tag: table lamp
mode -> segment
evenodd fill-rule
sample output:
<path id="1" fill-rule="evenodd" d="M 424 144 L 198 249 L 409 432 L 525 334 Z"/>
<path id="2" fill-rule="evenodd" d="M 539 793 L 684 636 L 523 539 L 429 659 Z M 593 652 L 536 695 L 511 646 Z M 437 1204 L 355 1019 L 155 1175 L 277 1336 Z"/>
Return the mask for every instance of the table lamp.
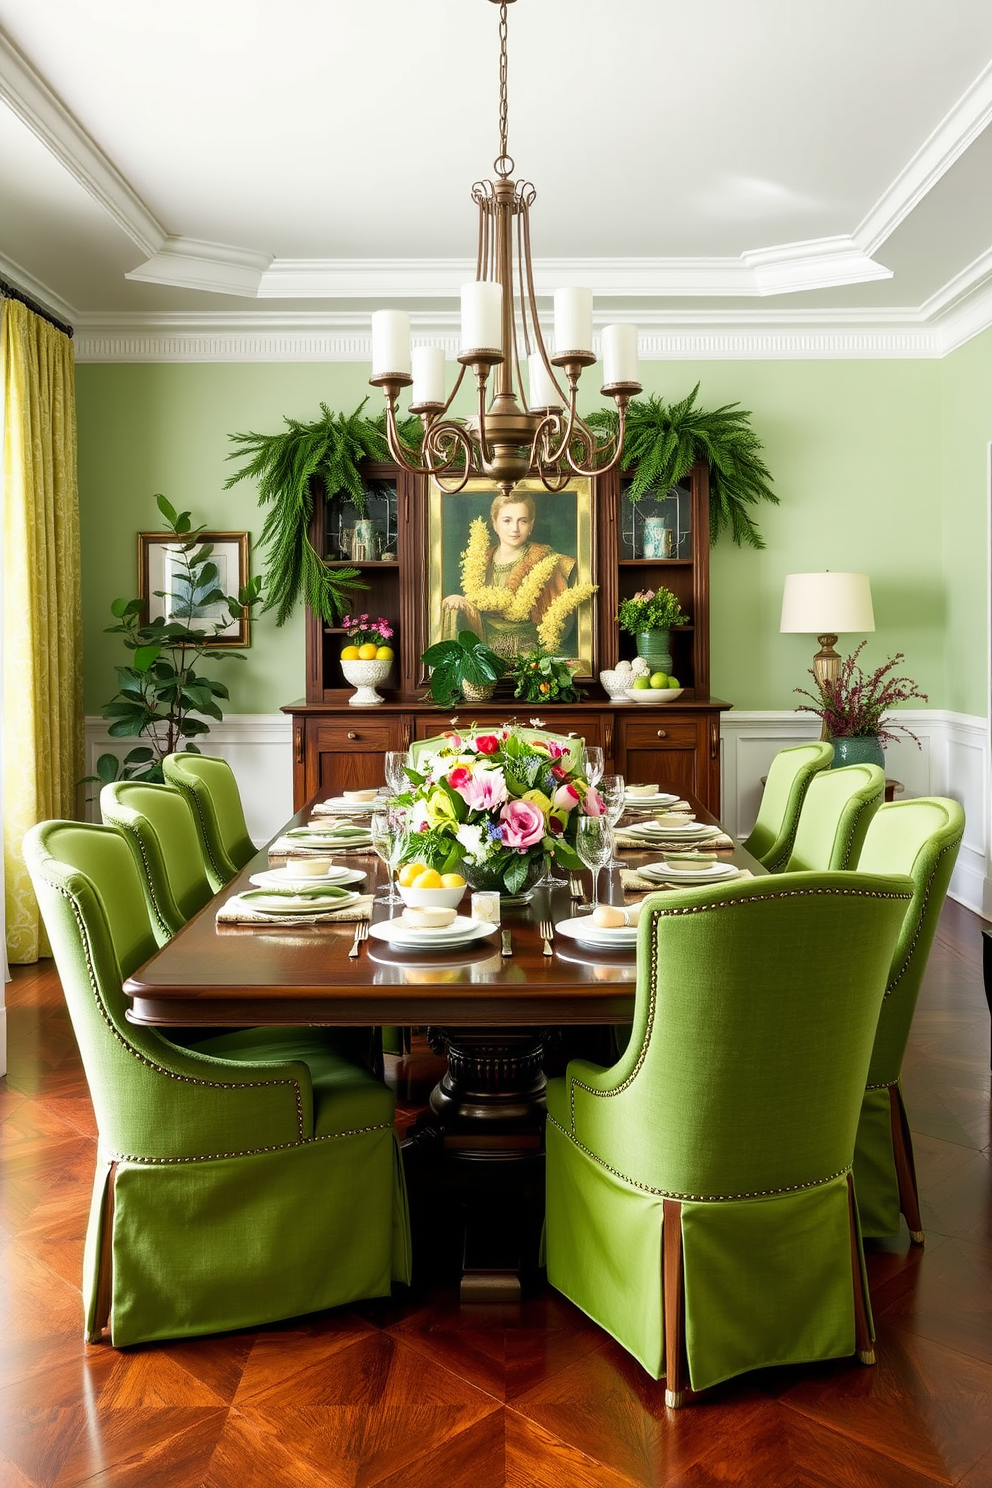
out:
<path id="1" fill-rule="evenodd" d="M 840 658 L 834 649 L 839 633 L 866 633 L 875 631 L 869 576 L 863 573 L 825 571 L 786 575 L 780 625 L 781 633 L 811 633 L 817 636 L 821 648 L 813 658 L 813 670 L 818 685 L 835 680 L 839 674 Z"/>

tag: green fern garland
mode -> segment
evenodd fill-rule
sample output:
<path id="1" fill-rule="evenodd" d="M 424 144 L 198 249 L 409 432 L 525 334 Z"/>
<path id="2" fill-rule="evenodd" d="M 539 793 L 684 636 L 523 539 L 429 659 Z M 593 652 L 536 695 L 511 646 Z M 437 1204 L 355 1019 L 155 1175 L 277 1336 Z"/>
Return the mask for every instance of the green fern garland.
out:
<path id="1" fill-rule="evenodd" d="M 709 412 L 695 406 L 699 383 L 683 401 L 668 405 L 654 394 L 645 401 L 633 400 L 628 408 L 621 468 L 635 470 L 629 493 L 634 501 L 651 492 L 663 495 L 689 472 L 698 458 L 707 461 L 710 473 L 710 543 L 727 527 L 735 544 L 763 548 L 765 544 L 748 509 L 762 499 L 778 505 L 778 496 L 770 489 L 771 474 L 760 457 L 762 445 L 750 424 L 750 412 L 733 403 Z M 616 429 L 617 416 L 614 410 L 598 410 L 586 420 L 594 429 L 607 432 Z"/>
<path id="2" fill-rule="evenodd" d="M 327 499 L 346 498 L 365 516 L 365 489 L 359 467 L 363 460 L 389 461 L 384 413 L 374 420 L 363 415 L 366 399 L 351 415 L 335 413 L 321 403 L 322 417 L 309 425 L 285 417 L 286 430 L 276 434 L 245 433 L 229 436 L 238 447 L 227 458 L 248 460 L 226 481 L 226 489 L 247 478 L 257 481 L 259 506 L 270 506 L 259 541 L 268 551 L 267 608 L 277 607 L 277 624 L 282 626 L 300 599 L 331 625 L 350 607 L 353 591 L 365 587 L 356 568 L 329 568 L 308 540 L 316 483 L 322 484 Z M 711 543 L 726 528 L 737 545 L 765 547 L 749 508 L 761 500 L 779 503 L 769 484 L 770 474 L 760 457 L 761 443 L 750 425 L 750 413 L 733 403 L 709 412 L 695 406 L 699 383 L 686 398 L 669 406 L 656 396 L 629 404 L 621 468 L 636 470 L 629 492 L 634 501 L 649 493 L 667 493 L 701 457 L 709 463 Z M 614 410 L 598 410 L 586 420 L 595 429 L 606 432 L 616 429 L 617 416 Z M 422 435 L 419 420 L 412 418 L 400 424 L 404 442 L 416 448 Z"/>

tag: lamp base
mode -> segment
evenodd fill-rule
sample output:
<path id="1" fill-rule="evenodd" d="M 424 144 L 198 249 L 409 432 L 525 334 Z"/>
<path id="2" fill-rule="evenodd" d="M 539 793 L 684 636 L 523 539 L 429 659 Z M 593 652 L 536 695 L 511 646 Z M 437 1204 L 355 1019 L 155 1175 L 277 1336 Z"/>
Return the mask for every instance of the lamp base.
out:
<path id="1" fill-rule="evenodd" d="M 840 658 L 834 648 L 838 638 L 836 634 L 824 634 L 817 637 L 821 648 L 813 657 L 813 672 L 818 687 L 822 692 L 825 683 L 835 683 L 839 675 Z M 829 739 L 826 722 L 822 723 L 820 738 L 825 741 Z"/>

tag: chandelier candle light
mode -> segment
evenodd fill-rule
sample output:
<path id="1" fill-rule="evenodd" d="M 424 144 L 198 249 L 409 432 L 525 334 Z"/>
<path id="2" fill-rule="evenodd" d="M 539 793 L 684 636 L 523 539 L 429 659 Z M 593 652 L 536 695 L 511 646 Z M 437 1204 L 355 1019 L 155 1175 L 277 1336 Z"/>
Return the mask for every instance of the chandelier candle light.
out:
<path id="1" fill-rule="evenodd" d="M 606 326 L 602 333 L 603 395 L 614 399 L 619 414 L 617 430 L 601 444 L 576 411 L 578 382 L 583 369 L 594 364 L 591 290 L 578 287 L 559 288 L 554 295 L 555 355 L 548 352 L 540 329 L 531 257 L 529 211 L 537 193 L 529 182 L 511 180 L 515 164 L 507 149 L 507 6 L 515 0 L 492 0 L 500 9 L 500 152 L 494 163 L 495 180 L 476 183 L 471 193 L 479 212 L 476 280 L 461 287 L 460 369 L 451 394 L 445 399 L 444 352 L 437 346 L 410 347 L 410 316 L 398 310 L 381 310 L 372 315 L 372 385 L 384 389 L 388 448 L 397 463 L 416 474 L 433 476 L 448 493 L 460 492 L 471 477 L 488 477 L 506 496 L 527 476 L 539 477 L 548 491 L 562 491 L 573 475 L 597 475 L 613 467 L 622 451 L 627 405 L 639 391 L 636 326 L 625 324 Z M 424 433 L 419 453 L 403 444 L 396 421 L 400 390 L 412 386 L 410 413 L 419 416 Z M 464 421 L 446 416 L 469 368 L 476 380 L 477 411 Z M 529 402 L 523 392 L 522 362 L 528 367 Z M 488 405 L 490 372 L 495 368 L 495 391 Z M 555 372 L 564 373 L 565 391 Z"/>

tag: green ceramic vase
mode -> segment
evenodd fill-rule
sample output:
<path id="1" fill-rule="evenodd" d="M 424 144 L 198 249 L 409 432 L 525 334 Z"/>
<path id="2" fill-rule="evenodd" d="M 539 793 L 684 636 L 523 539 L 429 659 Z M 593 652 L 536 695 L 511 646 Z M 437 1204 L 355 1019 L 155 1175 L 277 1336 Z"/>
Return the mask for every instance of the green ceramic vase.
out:
<path id="1" fill-rule="evenodd" d="M 854 764 L 875 764 L 884 770 L 885 764 L 883 748 L 877 734 L 867 736 L 836 736 L 831 739 L 834 751 L 832 767 L 837 768 Z"/>
<path id="2" fill-rule="evenodd" d="M 636 639 L 638 655 L 649 662 L 652 672 L 663 671 L 666 675 L 672 672 L 672 659 L 670 651 L 670 630 L 664 629 L 638 633 Z"/>

